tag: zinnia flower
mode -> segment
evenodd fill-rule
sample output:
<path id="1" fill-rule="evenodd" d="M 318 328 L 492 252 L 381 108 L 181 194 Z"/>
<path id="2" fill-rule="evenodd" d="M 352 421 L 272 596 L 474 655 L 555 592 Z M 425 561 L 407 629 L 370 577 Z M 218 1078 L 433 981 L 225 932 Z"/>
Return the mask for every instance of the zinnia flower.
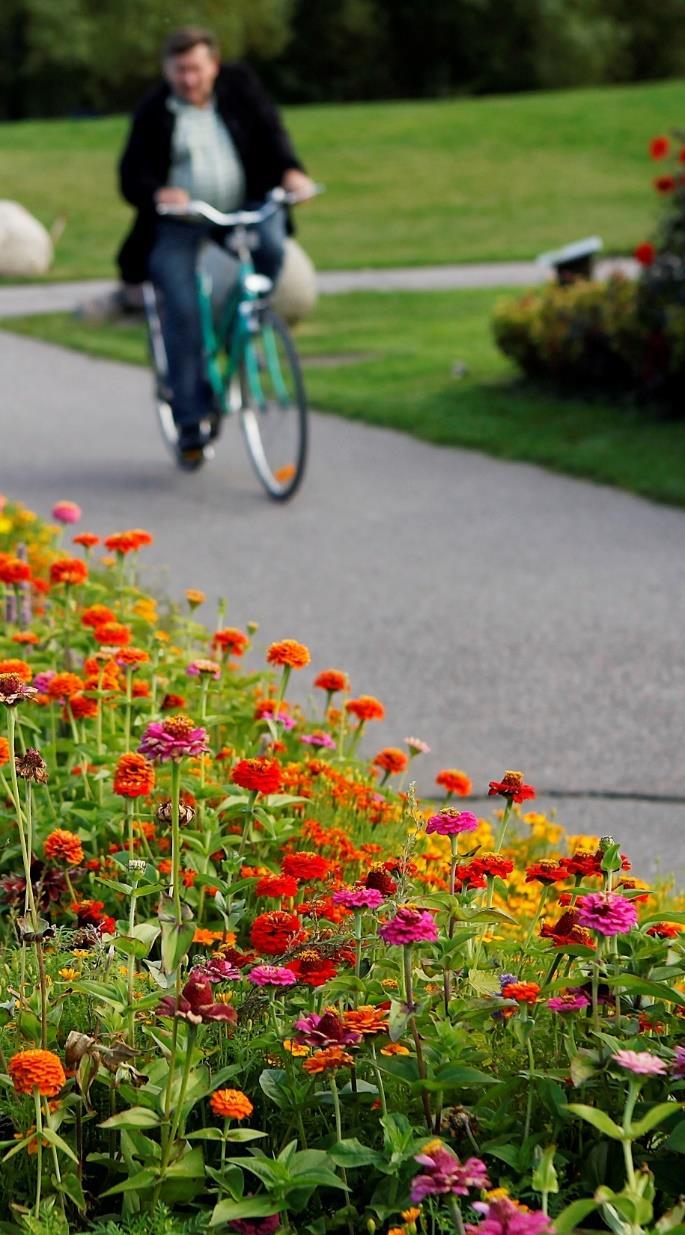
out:
<path id="1" fill-rule="evenodd" d="M 443 787 L 447 793 L 462 797 L 468 796 L 471 792 L 472 788 L 472 783 L 467 774 L 459 769 L 442 769 L 437 775 L 435 779 L 437 784 Z"/>
<path id="2" fill-rule="evenodd" d="M 657 160 L 664 158 L 668 155 L 670 148 L 670 142 L 668 138 L 664 136 L 658 136 L 651 139 L 649 146 L 649 154 L 652 159 Z"/>
<path id="3" fill-rule="evenodd" d="M 670 175 L 665 175 L 656 178 L 653 183 L 656 190 L 663 195 L 674 191 L 676 187 L 676 182 L 674 177 Z"/>
<path id="4" fill-rule="evenodd" d="M 16 1054 L 10 1059 L 8 1069 L 15 1091 L 21 1094 L 30 1094 L 37 1089 L 42 1096 L 55 1097 L 66 1083 L 66 1076 L 61 1062 L 57 1056 L 49 1051 L 41 1049 L 29 1049 Z"/>
<path id="5" fill-rule="evenodd" d="M 342 671 L 332 669 L 321 671 L 313 682 L 314 687 L 321 689 L 327 692 L 329 696 L 340 691 L 348 689 L 349 685 L 347 674 Z"/>
<path id="6" fill-rule="evenodd" d="M 630 931 L 637 921 L 637 910 L 631 902 L 617 893 L 608 892 L 588 893 L 578 901 L 578 925 L 595 931 L 604 936 L 613 936 Z"/>
<path id="7" fill-rule="evenodd" d="M 312 987 L 320 987 L 337 975 L 337 970 L 333 961 L 320 955 L 314 947 L 299 953 L 294 959 L 288 961 L 288 966 L 296 976 L 299 982 Z"/>
<path id="8" fill-rule="evenodd" d="M 353 1057 L 338 1046 L 330 1046 L 313 1054 L 303 1061 L 303 1069 L 310 1075 L 316 1075 L 353 1065 Z"/>
<path id="9" fill-rule="evenodd" d="M 286 639 L 273 643 L 268 647 L 266 659 L 269 664 L 282 666 L 292 669 L 301 669 L 309 663 L 311 658 L 308 648 L 304 644 L 292 639 Z"/>
<path id="10" fill-rule="evenodd" d="M 409 748 L 411 757 L 416 755 L 430 753 L 431 748 L 426 742 L 413 736 L 409 736 L 404 739 L 405 743 Z"/>
<path id="11" fill-rule="evenodd" d="M 373 765 L 378 767 L 388 775 L 401 773 L 406 769 L 409 760 L 407 754 L 399 748 L 388 747 L 383 749 L 376 754 L 372 761 Z"/>
<path id="12" fill-rule="evenodd" d="M 165 996 L 157 1007 L 157 1016 L 185 1019 L 191 1024 L 198 1025 L 204 1022 L 221 1020 L 236 1022 L 237 1016 L 235 1009 L 223 1003 L 214 1002 L 211 981 L 203 975 L 192 974 L 183 987 L 178 1001 L 173 996 Z"/>
<path id="13" fill-rule="evenodd" d="M 383 706 L 377 698 L 369 695 L 362 695 L 355 699 L 348 700 L 345 707 L 348 712 L 356 716 L 360 722 L 365 722 L 371 720 L 382 720 L 386 714 Z"/>
<path id="14" fill-rule="evenodd" d="M 315 731 L 309 734 L 305 734 L 300 736 L 299 740 L 304 744 L 330 749 L 334 749 L 336 744 L 332 737 L 323 731 Z"/>
<path id="15" fill-rule="evenodd" d="M 231 774 L 231 780 L 240 787 L 252 792 L 268 795 L 278 792 L 282 782 L 282 770 L 278 760 L 264 756 L 256 758 L 242 759 L 233 768 Z"/>
<path id="16" fill-rule="evenodd" d="M 272 965 L 259 965 L 250 971 L 247 976 L 249 981 L 256 986 L 291 986 L 297 983 L 297 976 L 289 967 Z"/>
<path id="17" fill-rule="evenodd" d="M 424 1170 L 412 1180 L 410 1195 L 411 1202 L 420 1205 L 427 1196 L 436 1195 L 467 1195 L 470 1188 L 484 1188 L 490 1186 L 485 1163 L 479 1158 L 470 1158 L 462 1163 L 457 1156 L 440 1141 L 436 1139 L 428 1143 L 419 1154 L 415 1155 L 415 1160 Z"/>
<path id="18" fill-rule="evenodd" d="M 628 1071 L 640 1076 L 656 1076 L 664 1074 L 667 1070 L 667 1064 L 656 1055 L 647 1051 L 638 1052 L 626 1049 L 622 1049 L 612 1055 L 612 1060 Z"/>
<path id="19" fill-rule="evenodd" d="M 77 585 L 83 583 L 88 577 L 88 569 L 84 561 L 79 558 L 60 558 L 50 566 L 50 580 L 52 584 L 57 585 L 63 584 L 68 585 Z"/>
<path id="20" fill-rule="evenodd" d="M 15 706 L 21 702 L 35 698 L 38 692 L 34 686 L 28 685 L 16 674 L 8 673 L 0 673 L 0 705 Z"/>
<path id="21" fill-rule="evenodd" d="M 147 796 L 151 793 L 155 785 L 155 771 L 153 766 L 143 754 L 131 752 L 120 756 L 116 766 L 113 783 L 114 792 L 121 796 L 132 798 Z"/>
<path id="22" fill-rule="evenodd" d="M 297 915 L 281 911 L 274 912 L 258 915 L 253 921 L 250 932 L 250 940 L 253 947 L 260 953 L 266 955 L 279 955 L 286 951 L 293 941 L 301 936 L 300 922 Z"/>
<path id="23" fill-rule="evenodd" d="M 539 882 L 546 887 L 558 882 L 565 882 L 569 876 L 568 869 L 563 862 L 549 859 L 542 859 L 541 861 L 533 863 L 527 867 L 525 883 Z"/>
<path id="24" fill-rule="evenodd" d="M 60 500 L 53 506 L 52 513 L 53 518 L 66 525 L 75 523 L 79 521 L 82 515 L 81 508 L 74 502 L 67 500 Z"/>
<path id="25" fill-rule="evenodd" d="M 77 866 L 83 861 L 84 853 L 81 842 L 75 834 L 65 829 L 58 828 L 52 831 L 45 840 L 44 851 L 46 858 L 65 862 L 68 866 Z"/>
<path id="26" fill-rule="evenodd" d="M 667 922 L 657 922 L 646 929 L 646 935 L 657 938 L 677 938 L 682 929 L 679 925 Z"/>
<path id="27" fill-rule="evenodd" d="M 635 247 L 634 254 L 635 259 L 642 265 L 646 267 L 653 263 L 656 255 L 656 250 L 653 244 L 646 242 L 642 242 Z"/>
<path id="28" fill-rule="evenodd" d="M 484 1220 L 476 1224 L 466 1224 L 466 1235 L 552 1235 L 553 1229 L 552 1220 L 541 1211 L 532 1211 L 513 1202 L 507 1197 L 499 1197 L 488 1204 L 474 1203 L 474 1208 L 485 1214 Z"/>
<path id="29" fill-rule="evenodd" d="M 255 886 L 255 895 L 259 897 L 291 898 L 296 895 L 298 887 L 298 879 L 288 875 L 269 875 L 261 878 Z"/>
<path id="30" fill-rule="evenodd" d="M 334 904 L 341 905 L 351 910 L 373 909 L 379 907 L 384 901 L 383 895 L 379 890 L 369 887 L 357 887 L 338 890 L 340 891 L 333 893 L 332 900 Z"/>
<path id="31" fill-rule="evenodd" d="M 458 812 L 450 807 L 444 809 L 429 818 L 426 825 L 426 834 L 434 833 L 445 836 L 456 835 L 466 832 L 473 832 L 478 826 L 478 819 L 474 813 L 467 811 Z"/>
<path id="32" fill-rule="evenodd" d="M 396 916 L 379 928 L 379 934 L 386 944 L 390 946 L 402 946 L 418 942 L 432 942 L 437 940 L 438 936 L 437 928 L 434 917 L 429 911 L 417 909 L 407 906 L 400 906 L 398 910 Z"/>
<path id="33" fill-rule="evenodd" d="M 568 1013 L 582 1010 L 590 1006 L 590 1001 L 584 993 L 580 990 L 566 992 L 562 995 L 553 997 L 547 1000 L 547 1007 L 552 1011 L 559 1013 Z"/>
<path id="34" fill-rule="evenodd" d="M 512 982 L 504 985 L 501 992 L 503 997 L 508 999 L 512 999 L 519 1003 L 533 1004 L 537 1002 L 537 999 L 541 989 L 540 985 L 534 982 L 527 982 Z"/>
<path id="35" fill-rule="evenodd" d="M 282 865 L 285 873 L 294 877 L 305 883 L 324 879 L 331 868 L 331 862 L 320 855 L 309 851 L 297 851 L 284 857 Z"/>
<path id="36" fill-rule="evenodd" d="M 104 543 L 107 549 L 123 557 L 131 552 L 137 551 L 142 547 L 152 544 L 153 538 L 150 533 L 142 529 L 133 529 L 114 534 L 105 538 Z"/>
<path id="37" fill-rule="evenodd" d="M 100 544 L 100 537 L 93 533 L 83 532 L 72 537 L 72 543 L 87 549 L 93 548 Z"/>
<path id="38" fill-rule="evenodd" d="M 363 1036 L 373 1036 L 382 1032 L 387 1032 L 388 1026 L 388 1013 L 387 1008 L 368 1005 L 360 1005 L 359 1007 L 344 1012 L 343 1017 L 344 1023 L 347 1028 Z"/>
<path id="39" fill-rule="evenodd" d="M 524 783 L 523 772 L 507 770 L 501 782 L 493 781 L 489 782 L 488 796 L 500 795 L 512 802 L 520 803 L 526 800 L 535 798 L 536 792 L 533 787 Z"/>
<path id="40" fill-rule="evenodd" d="M 299 1044 L 318 1048 L 333 1045 L 356 1045 L 361 1039 L 361 1035 L 358 1029 L 348 1026 L 344 1020 L 340 1017 L 334 1008 L 329 1008 L 322 1015 L 315 1013 L 304 1014 L 295 1022 L 296 1040 Z"/>
<path id="41" fill-rule="evenodd" d="M 214 1092 L 209 1099 L 211 1109 L 215 1115 L 225 1118 L 232 1118 L 240 1121 L 250 1116 L 254 1108 L 252 1103 L 242 1091 L 231 1089 L 222 1089 Z"/>
<path id="42" fill-rule="evenodd" d="M 681 1079 L 685 1078 L 685 1046 L 679 1044 L 675 1049 L 675 1056 L 671 1066 L 671 1070 L 674 1077 Z"/>
<path id="43" fill-rule="evenodd" d="M 114 621 L 107 621 L 97 625 L 94 629 L 94 637 L 99 644 L 104 647 L 123 647 L 129 644 L 131 640 L 131 632 L 129 627 L 125 624 Z"/>
<path id="44" fill-rule="evenodd" d="M 23 756 L 15 756 L 15 763 L 17 775 L 24 780 L 43 784 L 48 783 L 49 775 L 47 765 L 38 750 L 29 746 Z"/>
<path id="45" fill-rule="evenodd" d="M 137 751 L 157 762 L 176 761 L 186 757 L 197 757 L 208 751 L 207 731 L 203 728 L 195 726 L 191 719 L 183 715 L 176 715 L 159 722 L 150 722 L 145 730 Z"/>
<path id="46" fill-rule="evenodd" d="M 23 682 L 28 683 L 31 681 L 33 675 L 31 667 L 26 661 L 18 658 L 7 658 L 0 661 L 0 674 L 14 674 L 22 679 Z"/>
<path id="47" fill-rule="evenodd" d="M 249 644 L 249 640 L 246 634 L 237 628 L 227 627 L 216 631 L 212 638 L 212 647 L 219 648 L 222 652 L 231 654 L 237 656 L 242 656 Z"/>

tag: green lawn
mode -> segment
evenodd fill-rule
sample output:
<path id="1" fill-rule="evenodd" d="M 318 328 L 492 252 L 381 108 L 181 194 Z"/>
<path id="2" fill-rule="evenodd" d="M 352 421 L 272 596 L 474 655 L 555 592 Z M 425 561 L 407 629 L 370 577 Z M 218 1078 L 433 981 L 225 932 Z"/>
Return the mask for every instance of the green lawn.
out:
<path id="1" fill-rule="evenodd" d="M 301 326 L 296 335 L 306 364 L 307 384 L 312 405 L 344 416 L 402 430 L 434 443 L 478 449 L 499 457 L 532 461 L 557 470 L 616 485 L 657 500 L 685 506 L 685 420 L 672 422 L 642 409 L 561 397 L 525 383 L 492 343 L 488 319 L 498 292 L 360 293 L 322 298 L 315 316 Z M 88 327 L 63 314 L 0 323 L 2 327 L 114 359 L 147 364 L 144 330 L 138 325 Z M 451 370 L 457 361 L 469 367 L 466 377 L 456 377 Z"/>
<path id="2" fill-rule="evenodd" d="M 327 195 L 300 213 L 302 239 L 320 268 L 375 266 L 529 258 L 544 249 L 597 231 L 610 252 L 629 252 L 649 231 L 654 219 L 653 168 L 645 154 L 649 137 L 683 122 L 683 82 L 672 82 L 476 99 L 292 107 L 285 117 L 311 173 L 327 185 Z M 113 255 L 129 212 L 117 197 L 114 165 L 126 130 L 123 117 L 93 120 L 33 121 L 0 125 L 0 160 L 3 171 L 2 196 L 19 200 L 48 224 L 64 213 L 68 219 L 51 278 L 110 275 Z"/>

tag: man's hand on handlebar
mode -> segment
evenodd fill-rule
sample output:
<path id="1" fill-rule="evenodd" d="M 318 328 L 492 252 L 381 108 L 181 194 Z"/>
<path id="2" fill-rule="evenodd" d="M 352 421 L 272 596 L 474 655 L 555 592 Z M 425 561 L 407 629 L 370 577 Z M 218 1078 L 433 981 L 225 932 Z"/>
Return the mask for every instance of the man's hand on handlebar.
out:
<path id="1" fill-rule="evenodd" d="M 162 204 L 180 206 L 187 206 L 191 200 L 189 194 L 185 189 L 178 187 L 162 187 L 155 192 L 154 197 L 155 204 Z"/>
<path id="2" fill-rule="evenodd" d="M 303 202 L 307 199 L 316 195 L 317 191 L 317 186 L 313 180 L 303 172 L 295 168 L 290 168 L 284 174 L 281 183 L 282 188 L 295 195 Z"/>

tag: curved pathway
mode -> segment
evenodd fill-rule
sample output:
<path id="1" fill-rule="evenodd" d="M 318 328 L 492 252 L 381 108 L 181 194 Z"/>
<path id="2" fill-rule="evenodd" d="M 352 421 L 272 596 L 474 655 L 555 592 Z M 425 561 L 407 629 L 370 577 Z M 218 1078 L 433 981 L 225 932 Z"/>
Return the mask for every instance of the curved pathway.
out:
<path id="1" fill-rule="evenodd" d="M 236 424 L 229 423 L 213 463 L 194 476 L 176 472 L 156 435 L 147 373 L 12 336 L 0 334 L 0 371 L 5 409 L 0 488 L 48 516 L 54 500 L 67 496 L 84 506 L 84 527 L 99 531 L 147 525 L 157 538 L 148 555 L 150 584 L 179 596 L 190 585 L 229 599 L 229 622 L 260 621 L 256 658 L 271 639 L 293 635 L 311 645 L 315 668 L 347 668 L 355 691 L 377 694 L 386 704 L 388 721 L 368 727 L 367 752 L 415 734 L 429 742 L 433 752 L 414 763 L 420 790 L 429 791 L 437 768 L 456 765 L 469 771 L 479 792 L 508 767 L 521 768 L 538 787 L 684 797 L 683 736 L 685 729 L 685 596 L 683 564 L 685 512 L 655 505 L 611 489 L 466 451 L 434 447 L 395 433 L 324 416 L 314 416 L 310 467 L 302 493 L 284 509 L 264 499 L 248 467 Z M 662 853 L 665 870 L 682 869 L 685 807 L 677 802 L 577 798 L 557 803 L 560 818 L 574 832 L 613 833 L 624 841 L 643 872 L 652 873 Z"/>

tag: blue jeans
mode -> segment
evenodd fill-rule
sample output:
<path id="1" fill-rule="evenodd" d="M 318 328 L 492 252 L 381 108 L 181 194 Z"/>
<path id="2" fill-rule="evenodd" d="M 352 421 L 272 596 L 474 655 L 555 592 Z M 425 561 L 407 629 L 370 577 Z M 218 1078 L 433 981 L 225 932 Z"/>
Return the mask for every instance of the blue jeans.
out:
<path id="1" fill-rule="evenodd" d="M 180 430 L 192 430 L 210 409 L 211 394 L 204 372 L 202 331 L 197 290 L 196 273 L 199 251 L 202 244 L 213 237 L 211 227 L 162 217 L 158 222 L 155 242 L 149 258 L 149 275 L 156 289 L 163 294 L 163 332 L 168 361 L 174 419 Z M 285 235 L 285 217 L 283 211 L 278 211 L 256 229 L 259 236 L 259 246 L 252 253 L 255 269 L 275 281 L 282 265 Z"/>

